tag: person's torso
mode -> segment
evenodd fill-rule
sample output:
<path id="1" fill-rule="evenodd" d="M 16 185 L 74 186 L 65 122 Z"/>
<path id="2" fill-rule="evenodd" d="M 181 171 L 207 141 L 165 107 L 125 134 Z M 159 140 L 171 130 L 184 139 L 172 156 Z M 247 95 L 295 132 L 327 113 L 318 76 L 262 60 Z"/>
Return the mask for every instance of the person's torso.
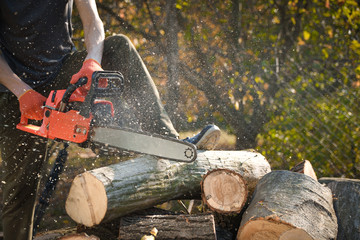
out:
<path id="1" fill-rule="evenodd" d="M 72 32 L 71 29 L 71 22 L 72 0 L 0 0 L 0 47 L 3 54 L 9 65 L 16 74 L 24 81 L 33 87 L 41 85 L 53 77 L 61 67 L 61 63 L 64 57 L 73 50 L 74 46 L 71 39 Z"/>

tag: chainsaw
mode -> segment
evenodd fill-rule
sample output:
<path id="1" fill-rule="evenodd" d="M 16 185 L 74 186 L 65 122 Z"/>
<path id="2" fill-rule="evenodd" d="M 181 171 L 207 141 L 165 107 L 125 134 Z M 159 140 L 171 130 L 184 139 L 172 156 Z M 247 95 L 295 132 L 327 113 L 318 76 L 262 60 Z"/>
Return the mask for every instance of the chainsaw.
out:
<path id="1" fill-rule="evenodd" d="M 76 100 L 72 95 L 76 89 L 86 84 L 88 80 L 87 78 L 81 78 L 74 84 L 69 85 L 67 89 L 51 91 L 45 103 L 45 109 L 43 118 L 39 125 L 32 123 L 25 116 L 21 116 L 20 122 L 17 126 L 18 129 L 46 138 L 61 141 L 76 143 L 83 147 L 87 147 L 91 144 L 100 145 L 106 148 L 113 148 L 126 151 L 150 155 L 171 160 L 183 162 L 191 162 L 195 160 L 197 156 L 196 151 L 196 146 L 190 143 L 174 138 L 166 137 L 161 135 L 129 129 L 116 126 L 114 119 L 115 113 L 113 104 L 109 99 L 120 96 L 124 88 L 124 81 L 121 73 L 114 71 L 98 71 L 93 73 L 92 77 L 91 86 L 83 101 Z M 108 84 L 99 84 L 101 79 L 106 79 Z"/>

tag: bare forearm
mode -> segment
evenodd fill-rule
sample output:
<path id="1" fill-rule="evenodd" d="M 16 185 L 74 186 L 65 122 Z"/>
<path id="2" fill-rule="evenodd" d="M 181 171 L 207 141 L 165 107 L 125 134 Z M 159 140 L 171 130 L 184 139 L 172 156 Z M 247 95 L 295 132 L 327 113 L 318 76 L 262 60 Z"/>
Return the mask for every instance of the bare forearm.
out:
<path id="1" fill-rule="evenodd" d="M 31 89 L 31 87 L 29 86 L 20 79 L 11 69 L 1 54 L 0 55 L 0 83 L 10 90 L 13 93 L 19 98 L 22 94 Z"/>
<path id="2" fill-rule="evenodd" d="M 83 24 L 85 41 L 86 47 L 88 53 L 86 59 L 90 59 L 91 58 L 95 60 L 101 64 L 103 49 L 104 40 L 105 36 L 103 24 L 98 14 L 95 2 L 94 0 L 77 0 L 76 2 L 80 15 Z"/>
<path id="3" fill-rule="evenodd" d="M 89 26 L 90 30 L 88 29 L 89 32 L 85 36 L 85 42 L 88 54 L 87 55 L 86 59 L 90 59 L 90 58 L 94 59 L 101 64 L 102 56 L 103 52 L 104 36 L 102 24 L 101 22 L 101 26 L 93 27 L 94 26 Z M 98 23 L 94 23 L 95 25 L 99 25 Z"/>

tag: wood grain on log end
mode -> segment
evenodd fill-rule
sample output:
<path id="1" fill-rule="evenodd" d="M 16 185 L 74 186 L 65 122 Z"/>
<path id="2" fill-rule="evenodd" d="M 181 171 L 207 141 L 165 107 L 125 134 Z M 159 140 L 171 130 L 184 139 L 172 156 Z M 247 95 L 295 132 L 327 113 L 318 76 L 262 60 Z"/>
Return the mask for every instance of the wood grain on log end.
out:
<path id="1" fill-rule="evenodd" d="M 67 198 L 65 206 L 67 214 L 76 222 L 90 227 L 99 224 L 104 217 L 106 213 L 107 209 L 107 198 L 105 190 L 103 183 L 96 178 L 91 174 L 87 172 L 79 175 L 74 179 Z"/>
<path id="2" fill-rule="evenodd" d="M 258 220 L 249 221 L 243 228 L 241 232 L 238 232 L 237 239 L 240 240 L 300 240 L 313 240 L 313 238 L 307 234 L 304 230 L 296 228 L 287 223 L 283 222 L 279 220 L 279 221 L 272 219 L 256 219 Z"/>
<path id="3" fill-rule="evenodd" d="M 201 183 L 202 197 L 203 200 L 208 206 L 211 210 L 221 213 L 239 213 L 242 209 L 247 199 L 248 191 L 247 186 L 245 181 L 241 175 L 235 172 L 228 169 L 214 169 L 216 170 L 209 171 L 204 177 Z"/>
<path id="4" fill-rule="evenodd" d="M 306 160 L 304 160 L 293 167 L 290 171 L 295 172 L 301 173 L 311 177 L 316 180 L 318 180 L 315 172 L 310 161 Z"/>
<path id="5" fill-rule="evenodd" d="M 93 235 L 89 236 L 86 234 L 73 234 L 71 235 L 64 236 L 58 239 L 61 240 L 99 240 L 101 239 Z"/>

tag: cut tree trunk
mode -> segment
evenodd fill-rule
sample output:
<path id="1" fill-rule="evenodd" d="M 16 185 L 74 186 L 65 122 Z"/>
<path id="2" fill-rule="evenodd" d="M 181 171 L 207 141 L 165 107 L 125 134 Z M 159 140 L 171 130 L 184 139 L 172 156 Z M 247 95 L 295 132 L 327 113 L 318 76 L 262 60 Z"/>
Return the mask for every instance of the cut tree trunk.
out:
<path id="1" fill-rule="evenodd" d="M 317 177 L 315 172 L 310 161 L 306 160 L 304 160 L 293 167 L 290 171 L 301 173 L 311 177 L 316 180 L 317 180 Z"/>
<path id="2" fill-rule="evenodd" d="M 116 164 L 86 172 L 75 177 L 73 182 L 65 205 L 68 215 L 76 222 L 90 227 L 100 223 L 102 221 L 107 221 L 127 214 L 137 210 L 145 209 L 166 201 L 183 198 L 200 198 L 201 193 L 200 184 L 202 178 L 208 171 L 219 168 L 232 170 L 240 174 L 247 183 L 249 192 L 253 191 L 258 181 L 267 173 L 271 171 L 270 166 L 266 159 L 260 154 L 256 152 L 246 151 L 199 151 L 197 159 L 192 163 L 180 163 L 156 158 L 149 156 L 140 157 Z"/>
<path id="3" fill-rule="evenodd" d="M 319 182 L 324 184 L 332 190 L 334 202 L 334 207 L 338 220 L 338 226 L 339 224 L 337 239 L 341 240 L 345 239 L 360 240 L 360 180 L 356 179 L 332 178 L 320 178 Z"/>
<path id="4" fill-rule="evenodd" d="M 337 234 L 337 219 L 333 207 L 332 194 L 329 188 L 322 185 L 309 176 L 289 171 L 274 171 L 265 175 L 259 182 L 249 206 L 245 212 L 242 219 L 240 228 L 238 232 L 237 239 L 251 240 L 258 239 L 307 240 L 305 239 L 324 240 L 335 239 Z"/>
<path id="5" fill-rule="evenodd" d="M 226 169 L 216 169 L 207 173 L 201 183 L 202 199 L 205 204 L 213 211 L 220 213 L 226 214 L 231 213 L 239 213 L 242 209 L 247 199 L 248 192 L 246 184 L 244 180 L 241 175 L 233 171 Z"/>
<path id="6" fill-rule="evenodd" d="M 213 214 L 187 215 L 183 214 L 181 215 L 161 215 L 131 216 L 122 217 L 120 221 L 119 236 L 119 240 L 124 240 L 141 239 L 142 236 L 147 235 L 155 228 L 157 229 L 156 240 L 165 239 L 202 239 L 206 240 L 211 239 L 215 240 L 216 238 L 215 224 Z"/>

